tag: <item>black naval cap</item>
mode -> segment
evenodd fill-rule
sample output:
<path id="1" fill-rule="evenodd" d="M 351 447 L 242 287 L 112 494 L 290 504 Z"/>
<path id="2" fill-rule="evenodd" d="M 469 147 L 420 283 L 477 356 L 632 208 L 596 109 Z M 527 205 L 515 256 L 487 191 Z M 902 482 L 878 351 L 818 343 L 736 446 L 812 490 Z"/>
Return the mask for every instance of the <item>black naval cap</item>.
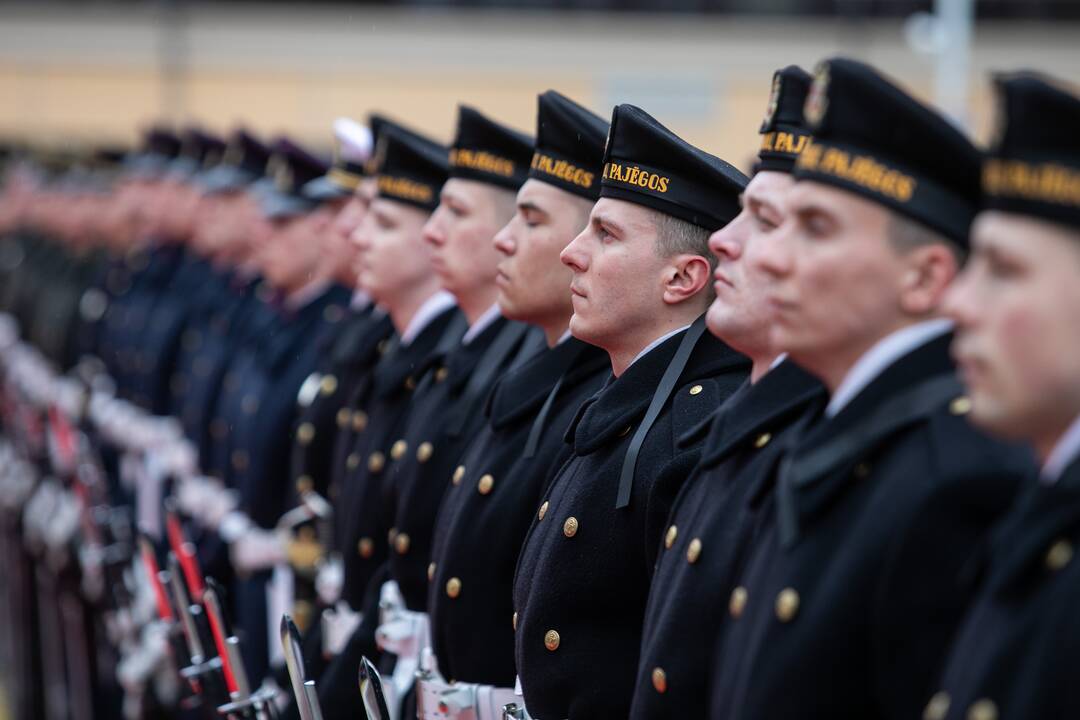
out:
<path id="1" fill-rule="evenodd" d="M 645 206 L 712 231 L 720 229 L 740 213 L 739 198 L 749 179 L 734 166 L 687 143 L 641 109 L 624 103 L 614 109 L 605 153 L 600 196 L 621 200 Z"/>
<path id="2" fill-rule="evenodd" d="M 609 125 L 604 120 L 558 92 L 550 90 L 538 96 L 537 135 L 528 176 L 593 201 L 599 198 L 605 141 Z"/>
<path id="3" fill-rule="evenodd" d="M 385 121 L 379 129 L 379 138 L 376 153 L 376 177 L 378 197 L 403 203 L 431 212 L 438 206 L 440 189 L 447 179 L 449 171 L 448 149 L 429 138 L 390 121 Z"/>
<path id="4" fill-rule="evenodd" d="M 224 156 L 225 144 L 221 139 L 197 127 L 189 127 L 182 131 L 180 138 L 180 147 L 176 158 L 169 163 L 169 174 L 172 179 L 186 180 L 190 179 L 203 170 L 215 166 Z"/>
<path id="5" fill-rule="evenodd" d="M 1080 139 L 1077 134 L 1080 123 L 1080 98 L 1052 79 L 1029 72 L 998 77 L 995 84 L 1000 100 L 999 137 L 984 162 L 982 179 L 983 208 L 1034 216 L 1076 228 L 1080 226 Z"/>
<path id="6" fill-rule="evenodd" d="M 168 169 L 170 162 L 180 153 L 181 139 L 169 129 L 163 126 L 152 126 L 144 132 L 139 149 L 127 157 L 124 162 L 124 169 L 126 173 L 135 178 L 147 178 L 158 177 Z"/>
<path id="7" fill-rule="evenodd" d="M 461 105 L 459 111 L 456 136 L 449 154 L 450 176 L 477 181 L 516 191 L 527 179 L 533 152 L 533 138 L 492 120 L 471 107 Z"/>
<path id="8" fill-rule="evenodd" d="M 370 129 L 349 118 L 340 117 L 333 123 L 334 145 L 334 155 L 332 164 L 326 174 L 307 183 L 302 189 L 303 194 L 313 200 L 321 201 L 348 197 L 354 193 L 366 175 L 365 166 L 372 154 L 372 134 Z"/>
<path id="9" fill-rule="evenodd" d="M 811 138 L 804 119 L 803 110 L 812 79 L 811 75 L 798 66 L 791 65 L 774 72 L 769 101 L 764 119 L 759 131 L 762 137 L 757 162 L 753 171 L 775 171 L 787 173 L 793 172 L 796 160 Z"/>
<path id="10" fill-rule="evenodd" d="M 238 191 L 252 184 L 264 175 L 271 154 L 270 149 L 249 132 L 241 128 L 234 131 L 228 139 L 221 162 L 200 175 L 199 180 L 206 194 L 224 193 Z"/>
<path id="11" fill-rule="evenodd" d="M 302 195 L 302 188 L 306 183 L 325 174 L 328 168 L 327 164 L 292 141 L 286 138 L 279 138 L 272 147 L 272 153 L 267 165 L 267 178 L 256 185 L 257 193 L 263 213 L 269 219 L 277 219 L 309 212 L 318 202 Z"/>
<path id="12" fill-rule="evenodd" d="M 829 184 L 873 200 L 928 227 L 966 248 L 970 225 L 979 206 L 980 152 L 949 120 L 914 99 L 870 66 L 850 59 L 834 57 L 818 66 L 803 112 L 813 139 L 800 155 L 795 170 L 796 178 Z"/>

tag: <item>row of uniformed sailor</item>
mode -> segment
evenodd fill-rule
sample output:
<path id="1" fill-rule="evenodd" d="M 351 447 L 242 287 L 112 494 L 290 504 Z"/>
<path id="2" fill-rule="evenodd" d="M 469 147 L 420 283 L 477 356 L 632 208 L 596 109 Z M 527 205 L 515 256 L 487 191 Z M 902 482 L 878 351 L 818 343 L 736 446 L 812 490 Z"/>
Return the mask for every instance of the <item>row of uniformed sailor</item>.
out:
<path id="1" fill-rule="evenodd" d="M 1030 76 L 1005 81 L 1009 128 L 978 185 L 983 158 L 957 130 L 867 66 L 838 58 L 823 65 L 814 81 L 794 67 L 778 72 L 754 180 L 683 142 L 636 107 L 620 106 L 598 162 L 599 121 L 558 95 L 543 95 L 535 152 L 596 172 L 600 190 L 542 171 L 552 163 L 533 163 L 532 180 L 520 188 L 514 221 L 496 235 L 509 213 L 505 158 L 522 152 L 506 129 L 463 111 L 463 123 L 485 128 L 460 146 L 439 206 L 446 151 L 398 127 L 388 130 L 378 194 L 356 235 L 361 283 L 386 310 L 400 335 L 357 385 L 371 388 L 347 408 L 354 435 L 340 491 L 372 525 L 338 533 L 337 550 L 351 563 L 375 561 L 342 614 L 365 613 L 352 644 L 371 653 L 380 586 L 390 578 L 406 589 L 404 603 L 378 635 L 405 660 L 418 660 L 429 609 L 436 657 L 419 689 L 458 707 L 506 700 L 513 674 L 519 674 L 528 711 L 539 717 L 856 715 L 994 718 L 1061 714 L 1070 702 L 1049 643 L 1066 629 L 1072 547 L 1069 483 L 1076 442 L 1069 317 L 1076 205 L 1067 189 L 1077 170 L 1069 135 L 1053 131 L 1078 113 L 1076 97 Z M 472 344 L 433 334 L 425 356 L 399 365 L 413 321 L 453 318 L 449 289 L 480 337 L 502 316 L 541 327 L 550 349 L 493 331 L 491 366 L 509 369 L 481 413 L 457 419 L 449 394 L 451 369 Z M 991 541 L 989 528 L 1009 509 L 1016 481 L 1030 469 L 1027 452 L 990 440 L 967 424 L 969 411 L 980 426 L 1037 444 L 1044 477 Z M 393 426 L 366 447 L 364 415 L 381 373 L 404 391 Z M 323 689 L 329 714 L 349 712 L 357 656 L 346 651 L 330 666 Z M 983 203 L 999 211 L 979 220 L 972 270 L 942 305 L 967 251 L 970 222 Z M 528 475 L 533 445 L 550 449 L 564 420 L 571 428 L 566 445 L 548 455 L 547 481 Z M 948 354 L 951 332 L 944 310 L 959 320 L 968 401 Z M 563 327 L 596 347 L 579 349 L 596 363 L 572 368 Z M 454 272 L 482 251 L 499 276 Z M 575 382 L 601 390 L 574 413 L 568 403 Z M 973 596 L 977 600 L 938 688 L 950 643 Z M 1061 352 L 1025 354 L 1035 337 L 1044 328 Z M 279 562 L 282 545 L 267 535 L 246 544 Z M 478 558 L 484 543 L 511 548 L 487 562 Z M 570 306 L 553 289 L 570 272 Z M 513 409 L 537 383 L 524 421 Z M 631 183 L 633 168 L 668 183 Z M 1021 647 L 1032 660 L 1031 673 L 1013 666 Z M 589 213 L 584 232 L 569 226 L 574 212 Z M 517 262 L 535 250 L 527 282 Z M 983 590 L 971 558 L 983 553 Z M 431 500 L 446 491 L 437 522 Z M 632 171 L 603 174 L 606 161 Z M 394 166 L 394 149 L 414 157 Z M 358 521 L 350 506 L 338 526 Z"/>

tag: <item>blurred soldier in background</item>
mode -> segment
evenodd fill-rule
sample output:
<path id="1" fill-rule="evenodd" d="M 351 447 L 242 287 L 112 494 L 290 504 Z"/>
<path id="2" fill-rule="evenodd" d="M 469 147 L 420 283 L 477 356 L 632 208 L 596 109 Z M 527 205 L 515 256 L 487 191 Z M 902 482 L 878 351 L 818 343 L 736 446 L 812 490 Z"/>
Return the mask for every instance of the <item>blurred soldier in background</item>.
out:
<path id="1" fill-rule="evenodd" d="M 1070 717 L 1080 711 L 1080 699 L 1068 668 L 1075 666 L 1077 647 L 1072 633 L 1076 627 L 1077 568 L 1074 552 L 1080 530 L 1080 377 L 1075 360 L 1080 350 L 1080 329 L 1076 321 L 1080 299 L 1080 149 L 1074 129 L 1080 118 L 1080 98 L 1054 81 L 1028 72 L 998 78 L 1001 135 L 983 165 L 983 208 L 973 227 L 971 261 L 946 298 L 945 308 L 958 325 L 953 350 L 972 401 L 971 421 L 998 435 L 1027 442 L 1034 448 L 1041 467 L 1038 479 L 1029 478 L 1016 505 L 980 558 L 982 587 L 955 640 L 940 688 L 929 700 L 923 715 L 930 720 L 957 718 Z"/>
<path id="2" fill-rule="evenodd" d="M 940 302 L 966 253 L 968 230 L 978 204 L 979 153 L 955 127 L 864 64 L 835 58 L 819 66 L 803 111 L 814 138 L 795 161 L 795 184 L 784 197 L 785 221 L 753 256 L 756 267 L 769 276 L 767 291 L 777 346 L 825 384 L 829 402 L 799 434 L 784 460 L 771 472 L 767 514 L 734 583 L 712 668 L 712 714 L 759 718 L 812 715 L 916 717 L 971 593 L 958 590 L 957 578 L 990 527 L 1010 504 L 1016 481 L 1027 469 L 1027 456 L 990 441 L 967 425 L 968 400 L 962 395 L 948 351 L 952 325 L 941 317 Z"/>

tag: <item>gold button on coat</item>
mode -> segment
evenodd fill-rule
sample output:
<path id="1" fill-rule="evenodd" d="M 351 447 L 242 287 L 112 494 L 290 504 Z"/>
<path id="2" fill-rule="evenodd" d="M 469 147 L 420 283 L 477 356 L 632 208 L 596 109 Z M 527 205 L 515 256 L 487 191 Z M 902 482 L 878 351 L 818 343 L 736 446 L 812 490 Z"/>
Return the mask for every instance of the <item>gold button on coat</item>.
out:
<path id="1" fill-rule="evenodd" d="M 402 439 L 398 439 L 392 446 L 390 452 L 391 459 L 397 460 L 401 459 L 407 450 L 407 442 Z"/>
<path id="2" fill-rule="evenodd" d="M 461 481 L 464 476 L 465 472 L 465 468 L 463 465 L 459 465 L 455 470 L 452 477 L 452 481 L 454 485 L 458 485 Z"/>
<path id="3" fill-rule="evenodd" d="M 965 396 L 961 396 L 954 399 L 950 404 L 949 409 L 952 414 L 960 416 L 968 414 L 972 408 L 972 403 L 969 397 Z"/>
<path id="4" fill-rule="evenodd" d="M 304 493 L 313 489 L 313 480 L 310 475 L 305 474 L 298 477 L 296 481 L 296 488 L 298 493 Z"/>
<path id="5" fill-rule="evenodd" d="M 411 375 L 404 380 L 404 386 L 406 390 L 411 391 L 415 389 L 416 383 L 415 379 Z"/>
<path id="6" fill-rule="evenodd" d="M 454 577 L 448 580 L 446 584 L 446 595 L 452 599 L 458 598 L 461 590 L 461 579 Z"/>
<path id="7" fill-rule="evenodd" d="M 360 462 L 360 455 L 354 452 L 349 454 L 346 459 L 346 468 L 349 470 L 355 470 L 359 466 Z"/>
<path id="8" fill-rule="evenodd" d="M 980 699 L 970 706 L 967 716 L 967 720 L 996 720 L 999 716 L 997 705 L 992 700 L 986 699 Z"/>
<path id="9" fill-rule="evenodd" d="M 564 522 L 563 530 L 564 534 L 567 538 L 571 538 L 575 536 L 578 530 L 579 526 L 578 520 L 575 517 L 571 516 Z"/>
<path id="10" fill-rule="evenodd" d="M 448 368 L 444 367 L 440 367 L 436 370 L 435 377 L 436 382 L 443 382 L 448 376 L 449 372 Z"/>
<path id="11" fill-rule="evenodd" d="M 549 651 L 554 652 L 560 646 L 561 640 L 559 633 L 554 629 L 547 631 L 544 637 L 544 642 L 545 646 Z"/>
<path id="12" fill-rule="evenodd" d="M 539 509 L 538 514 L 538 520 L 542 520 L 546 514 L 549 507 L 549 501 L 544 501 L 544 502 Z"/>
<path id="13" fill-rule="evenodd" d="M 951 697 L 945 692 L 937 692 L 930 700 L 924 710 L 923 716 L 923 720 L 944 720 L 948 712 L 951 702 Z"/>
<path id="14" fill-rule="evenodd" d="M 1073 555 L 1073 547 L 1070 541 L 1063 539 L 1059 539 L 1051 546 L 1046 555 L 1045 561 L 1047 566 L 1050 570 L 1057 571 L 1065 567 L 1070 561 Z"/>
<path id="15" fill-rule="evenodd" d="M 699 384 L 690 387 L 689 394 L 693 396 L 700 394 L 703 390 L 703 386 Z"/>
<path id="16" fill-rule="evenodd" d="M 234 468 L 239 471 L 247 469 L 249 462 L 248 454 L 244 449 L 239 449 L 232 452 L 231 457 L 231 462 Z"/>
<path id="17" fill-rule="evenodd" d="M 338 389 L 338 380 L 333 374 L 328 374 L 323 377 L 320 383 L 320 390 L 323 395 L 328 396 L 333 394 Z"/>
<path id="18" fill-rule="evenodd" d="M 771 433 L 765 432 L 759 435 L 758 435 L 754 442 L 755 448 L 760 449 L 764 447 L 771 441 L 772 437 Z"/>
<path id="19" fill-rule="evenodd" d="M 376 473 L 380 472 L 383 468 L 385 464 L 385 456 L 380 452 L 377 451 L 372 453 L 368 460 L 368 467 L 369 471 Z"/>
<path id="20" fill-rule="evenodd" d="M 430 562 L 427 571 L 427 576 L 430 582 L 433 578 L 437 567 L 435 562 Z"/>
<path id="21" fill-rule="evenodd" d="M 673 545 L 677 537 L 678 531 L 676 525 L 671 525 L 668 529 L 664 541 L 666 549 L 670 549 Z"/>
<path id="22" fill-rule="evenodd" d="M 410 545 L 410 538 L 408 534 L 404 533 L 398 533 L 394 541 L 395 548 L 398 554 L 403 555 L 408 552 Z"/>
<path id="23" fill-rule="evenodd" d="M 357 411 L 352 414 L 352 427 L 355 432 L 361 432 L 366 428 L 368 421 L 368 415 L 363 411 Z"/>
<path id="24" fill-rule="evenodd" d="M 228 434 L 228 427 L 226 422 L 220 418 L 215 418 L 210 425 L 210 431 L 212 436 L 216 439 L 224 439 Z"/>
<path id="25" fill-rule="evenodd" d="M 667 680 L 665 671 L 659 667 L 653 669 L 651 676 L 653 686 L 656 691 L 661 694 L 665 693 L 667 689 Z"/>
<path id="26" fill-rule="evenodd" d="M 351 412 L 348 408 L 342 407 L 338 411 L 336 415 L 336 422 L 338 427 L 342 429 L 348 427 L 351 419 Z"/>
<path id="27" fill-rule="evenodd" d="M 361 558 L 367 559 L 371 558 L 374 552 L 374 543 L 372 539 L 368 537 L 364 537 L 359 540 L 357 545 L 358 553 Z"/>
<path id="28" fill-rule="evenodd" d="M 775 607 L 777 617 L 782 622 L 789 622 L 795 617 L 798 611 L 800 603 L 800 599 L 798 594 L 793 588 L 786 588 L 777 595 Z"/>
<path id="29" fill-rule="evenodd" d="M 304 422 L 298 428 L 296 436 L 298 441 L 303 445 L 309 444 L 315 436 L 315 428 L 313 424 L 309 422 Z"/>
<path id="30" fill-rule="evenodd" d="M 748 593 L 745 587 L 739 586 L 732 591 L 729 601 L 729 612 L 733 618 L 739 618 L 744 610 L 748 597 Z"/>
<path id="31" fill-rule="evenodd" d="M 698 538 L 693 538 L 689 544 L 687 551 L 687 561 L 692 564 L 696 562 L 700 556 L 702 548 L 702 541 Z"/>
<path id="32" fill-rule="evenodd" d="M 433 447 L 432 443 L 425 441 L 420 444 L 417 449 L 416 456 L 417 460 L 421 463 L 427 462 L 431 457 L 433 453 Z"/>
<path id="33" fill-rule="evenodd" d="M 494 480 L 492 474 L 485 474 L 479 479 L 477 490 L 482 495 L 486 495 L 490 493 L 494 484 Z"/>

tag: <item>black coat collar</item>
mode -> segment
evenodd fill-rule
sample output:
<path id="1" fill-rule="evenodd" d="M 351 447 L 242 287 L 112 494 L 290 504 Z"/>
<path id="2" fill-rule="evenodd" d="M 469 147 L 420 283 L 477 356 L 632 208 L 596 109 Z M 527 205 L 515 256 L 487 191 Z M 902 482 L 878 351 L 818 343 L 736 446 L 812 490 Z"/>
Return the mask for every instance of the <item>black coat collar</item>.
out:
<path id="1" fill-rule="evenodd" d="M 903 393 L 920 381 L 939 375 L 954 374 L 955 367 L 949 353 L 949 347 L 953 337 L 952 333 L 946 333 L 930 340 L 893 362 L 832 418 L 821 420 L 809 431 L 802 446 L 814 446 L 844 434 L 855 426 L 860 424 L 890 398 Z"/>
<path id="2" fill-rule="evenodd" d="M 557 382 L 565 375 L 560 393 L 576 386 L 599 371 L 610 363 L 608 353 L 573 337 L 552 348 L 542 351 L 502 378 L 495 387 L 488 402 L 487 413 L 495 430 L 500 430 L 526 417 L 530 417 L 538 411 Z"/>
<path id="3" fill-rule="evenodd" d="M 610 380 L 598 394 L 585 402 L 567 431 L 566 441 L 574 444 L 576 454 L 583 455 L 592 453 L 618 436 L 644 416 L 652 399 L 656 387 L 676 352 L 686 330 L 672 336 L 632 364 L 620 377 Z M 750 360 L 710 334 L 705 333 L 698 342 L 679 380 L 680 385 L 696 378 L 703 378 L 749 368 Z"/>
<path id="4" fill-rule="evenodd" d="M 446 309 L 425 326 L 409 345 L 401 346 L 396 335 L 391 349 L 386 352 L 376 367 L 373 378 L 376 396 L 381 399 L 391 396 L 402 389 L 405 385 L 416 383 L 425 368 L 433 362 L 431 357 L 440 341 L 446 333 L 464 329 L 463 316 L 456 306 Z"/>
<path id="5" fill-rule="evenodd" d="M 959 394 L 960 389 L 949 354 L 950 333 L 928 341 L 897 360 L 887 368 L 833 418 L 810 424 L 810 419 L 804 418 L 809 427 L 795 443 L 795 450 L 781 463 L 777 489 L 777 516 L 782 546 L 789 547 L 799 540 L 801 523 L 821 512 L 854 481 L 845 468 L 853 467 L 885 439 L 931 415 Z"/>
<path id="6" fill-rule="evenodd" d="M 1028 487 L 1014 510 L 994 533 L 990 551 L 992 563 L 987 581 L 992 591 L 1003 594 L 1022 586 L 1036 572 L 1045 572 L 1047 552 L 1057 538 L 1074 537 L 1080 527 L 1080 459 L 1069 466 L 1055 484 L 1046 484 L 1033 477 L 1028 482 Z"/>
<path id="7" fill-rule="evenodd" d="M 746 384 L 722 406 L 714 417 L 701 462 L 703 467 L 711 467 L 720 463 L 752 436 L 804 413 L 810 403 L 825 398 L 824 386 L 817 379 L 791 361 L 785 361 L 765 374 L 756 385 Z"/>

